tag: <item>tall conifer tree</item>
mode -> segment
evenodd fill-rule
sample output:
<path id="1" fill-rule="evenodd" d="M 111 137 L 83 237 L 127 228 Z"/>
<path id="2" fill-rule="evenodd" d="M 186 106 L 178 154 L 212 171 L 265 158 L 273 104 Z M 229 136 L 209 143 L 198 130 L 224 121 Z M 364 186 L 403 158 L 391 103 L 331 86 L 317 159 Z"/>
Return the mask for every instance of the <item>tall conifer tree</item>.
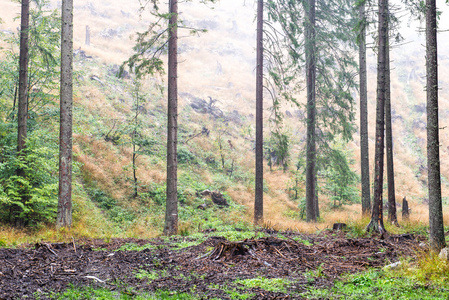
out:
<path id="1" fill-rule="evenodd" d="M 62 13 L 61 60 L 60 100 L 60 130 L 59 165 L 59 195 L 56 227 L 71 227 L 72 223 L 72 139 L 72 116 L 73 94 L 73 0 L 62 0 Z"/>
<path id="2" fill-rule="evenodd" d="M 366 23 L 367 25 L 366 17 L 365 0 L 359 2 L 358 10 L 359 22 L 358 26 L 359 30 L 358 35 L 359 59 L 359 76 L 360 110 L 360 140 L 361 162 L 361 177 L 362 197 L 361 201 L 362 205 L 362 215 L 367 216 L 371 211 L 370 188 L 369 157 L 368 130 L 368 123 L 367 78 L 366 44 Z"/>
<path id="3" fill-rule="evenodd" d="M 170 17 L 168 31 L 169 29 L 168 54 L 168 111 L 167 144 L 167 187 L 166 191 L 167 195 L 164 234 L 169 235 L 177 234 L 178 228 L 178 210 L 177 187 L 177 119 L 178 103 L 177 80 L 177 56 L 178 24 L 178 0 L 169 0 L 169 11 Z"/>
<path id="4" fill-rule="evenodd" d="M 302 71 L 306 78 L 307 116 L 305 121 L 307 129 L 306 154 L 306 217 L 308 221 L 316 221 L 319 216 L 317 173 L 319 169 L 324 169 L 328 160 L 333 159 L 336 164 L 349 165 L 344 155 L 334 147 L 334 143 L 339 140 L 348 141 L 354 132 L 354 101 L 350 92 L 355 86 L 356 64 L 353 57 L 354 39 L 352 9 L 353 2 L 345 0 L 309 0 L 300 2 L 284 0 L 270 1 L 269 14 L 275 20 L 281 24 L 285 34 L 288 52 L 293 67 Z M 287 93 L 285 80 L 276 86 Z M 299 83 L 295 81 L 290 81 L 297 86 L 288 88 L 297 88 Z"/>
<path id="5" fill-rule="evenodd" d="M 258 0 L 257 13 L 257 46 L 256 89 L 256 169 L 255 195 L 254 218 L 255 225 L 259 224 L 263 222 L 263 66 L 263 24 L 264 20 L 263 15 L 263 0 Z"/>
<path id="6" fill-rule="evenodd" d="M 316 89 L 316 43 L 315 38 L 316 34 L 315 27 L 315 0 L 308 0 L 305 6 L 306 17 L 305 20 L 305 42 L 306 64 L 307 105 L 307 124 L 306 159 L 306 220 L 309 222 L 317 222 L 317 211 L 316 174 Z"/>
<path id="7" fill-rule="evenodd" d="M 29 50 L 29 29 L 30 7 L 29 0 L 22 0 L 21 9 L 20 45 L 19 62 L 19 78 L 18 101 L 18 128 L 17 151 L 19 156 L 25 156 L 27 133 L 28 103 L 28 72 Z M 22 217 L 19 217 L 22 208 L 16 205 L 12 210 L 12 219 L 16 227 L 20 227 L 24 225 L 25 221 Z M 17 175 L 20 176 L 25 177 L 25 172 L 23 167 L 17 168 Z M 27 199 L 22 199 L 23 202 L 27 201 Z M 22 198 L 26 197 L 24 194 Z"/>
<path id="8" fill-rule="evenodd" d="M 394 171 L 393 146 L 392 121 L 391 114 L 391 90 L 390 77 L 391 73 L 390 62 L 390 50 L 391 48 L 389 32 L 390 24 L 389 16 L 390 14 L 388 7 L 388 0 L 387 3 L 387 22 L 386 51 L 386 57 L 385 61 L 386 65 L 385 70 L 385 127 L 386 149 L 387 166 L 388 198 L 388 223 L 398 225 L 397 214 L 396 210 L 395 189 Z"/>
<path id="9" fill-rule="evenodd" d="M 378 0 L 378 52 L 377 75 L 377 96 L 376 119 L 376 134 L 375 157 L 374 197 L 373 202 L 373 208 L 370 222 L 367 227 L 367 231 L 376 231 L 382 234 L 386 232 L 383 221 L 383 195 L 384 149 L 385 100 L 386 90 L 386 61 L 387 57 L 386 53 L 387 49 L 387 0 Z"/>
<path id="10" fill-rule="evenodd" d="M 437 252 L 446 246 L 444 231 L 441 191 L 441 177 L 440 173 L 439 140 L 438 97 L 438 67 L 437 44 L 437 25 L 436 0 L 426 0 L 426 62 L 427 84 L 426 88 L 427 96 L 427 149 L 428 171 L 429 209 L 430 241 L 431 249 Z"/>

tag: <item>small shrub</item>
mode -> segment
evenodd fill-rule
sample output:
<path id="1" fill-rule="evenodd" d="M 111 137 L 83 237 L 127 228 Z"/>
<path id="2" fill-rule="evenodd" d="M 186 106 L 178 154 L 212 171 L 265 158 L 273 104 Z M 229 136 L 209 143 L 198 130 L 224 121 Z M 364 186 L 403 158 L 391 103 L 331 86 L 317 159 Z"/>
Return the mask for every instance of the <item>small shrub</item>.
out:
<path id="1" fill-rule="evenodd" d="M 195 155 L 191 153 L 188 149 L 183 147 L 179 147 L 178 150 L 177 154 L 178 162 L 181 164 L 194 164 L 196 163 L 196 159 Z"/>
<path id="2" fill-rule="evenodd" d="M 25 154 L 19 156 L 15 150 L 15 146 L 4 146 L 0 166 L 0 221 L 8 223 L 17 223 L 17 219 L 22 225 L 29 226 L 36 226 L 42 223 L 52 223 L 56 217 L 57 207 L 57 202 L 58 180 L 57 176 L 58 168 L 58 156 L 57 143 L 48 140 L 53 137 L 50 132 L 39 131 L 35 131 L 30 134 L 26 143 L 27 147 Z M 17 170 L 23 169 L 24 176 L 17 176 Z"/>

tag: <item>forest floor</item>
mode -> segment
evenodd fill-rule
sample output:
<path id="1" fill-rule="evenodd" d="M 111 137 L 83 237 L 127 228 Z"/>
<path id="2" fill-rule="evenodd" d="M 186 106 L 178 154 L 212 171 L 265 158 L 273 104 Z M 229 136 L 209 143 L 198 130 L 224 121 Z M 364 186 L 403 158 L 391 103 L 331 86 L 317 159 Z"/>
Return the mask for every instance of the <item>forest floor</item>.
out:
<path id="1" fill-rule="evenodd" d="M 199 299 L 303 299 L 302 293 L 310 289 L 329 288 L 344 274 L 360 272 L 372 268 L 379 268 L 405 257 L 415 257 L 423 250 L 419 245 L 423 238 L 409 234 L 391 236 L 384 238 L 377 237 L 365 238 L 348 238 L 344 232 L 325 231 L 319 234 L 309 235 L 290 232 L 274 232 L 264 230 L 265 237 L 249 239 L 237 242 L 231 242 L 222 237 L 213 236 L 213 232 L 200 241 L 191 237 L 160 238 L 148 240 L 133 239 L 89 240 L 74 240 L 70 243 L 43 243 L 0 249 L 0 299 L 39 299 L 56 298 L 69 288 L 90 286 L 132 296 L 144 293 L 152 294 L 163 290 L 172 294 L 185 293 Z M 266 281 L 266 287 L 253 283 Z"/>

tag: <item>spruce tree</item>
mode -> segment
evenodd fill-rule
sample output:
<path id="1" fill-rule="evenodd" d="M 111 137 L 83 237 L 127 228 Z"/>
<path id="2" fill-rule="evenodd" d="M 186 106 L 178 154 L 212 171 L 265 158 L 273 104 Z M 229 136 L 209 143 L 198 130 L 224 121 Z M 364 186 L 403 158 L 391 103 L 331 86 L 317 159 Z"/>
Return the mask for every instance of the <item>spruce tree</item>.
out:
<path id="1" fill-rule="evenodd" d="M 386 90 L 386 72 L 387 31 L 387 0 L 379 0 L 378 5 L 378 54 L 377 77 L 377 96 L 376 119 L 376 134 L 375 157 L 374 197 L 372 213 L 370 222 L 367 227 L 367 231 L 375 231 L 382 234 L 386 232 L 383 221 L 383 195 L 384 149 L 385 100 Z"/>
<path id="2" fill-rule="evenodd" d="M 439 131 L 438 108 L 438 67 L 437 44 L 437 25 L 436 0 L 426 0 L 426 62 L 427 84 L 426 88 L 427 96 L 427 150 L 428 172 L 429 208 L 430 244 L 432 250 L 437 252 L 446 246 L 444 230 L 442 205 L 441 190 L 440 160 L 439 153 Z"/>
<path id="3" fill-rule="evenodd" d="M 28 72 L 29 50 L 29 28 L 30 6 L 29 0 L 22 0 L 21 9 L 20 45 L 19 68 L 18 108 L 18 127 L 17 150 L 18 156 L 25 156 L 26 147 L 27 131 L 28 105 Z M 22 227 L 25 223 L 24 219 L 20 217 L 21 207 L 15 206 L 11 208 L 13 224 L 18 227 Z M 25 172 L 23 167 L 21 167 L 17 169 L 17 176 L 25 177 Z M 22 196 L 22 202 L 27 202 L 25 190 Z"/>
<path id="4" fill-rule="evenodd" d="M 353 57 L 354 41 L 352 7 L 353 3 L 345 0 L 326 1 L 322 0 L 296 2 L 284 0 L 269 1 L 270 16 L 282 25 L 285 35 L 285 41 L 288 45 L 288 54 L 295 68 L 302 71 L 306 76 L 307 98 L 306 110 L 307 114 L 306 123 L 307 129 L 306 156 L 306 215 L 308 221 L 316 221 L 319 216 L 317 177 L 318 170 L 324 170 L 326 161 L 332 157 L 346 157 L 342 155 L 333 155 L 339 149 L 333 149 L 333 140 L 340 138 L 344 141 L 350 140 L 354 131 L 354 101 L 350 90 L 355 87 L 356 64 Z M 285 90 L 281 83 L 277 87 Z"/>
<path id="5" fill-rule="evenodd" d="M 72 223 L 72 139 L 72 115 L 73 93 L 73 0 L 62 0 L 62 19 L 61 54 L 61 70 L 60 93 L 60 126 L 59 169 L 59 191 L 58 198 L 57 227 L 71 227 Z"/>
<path id="6" fill-rule="evenodd" d="M 369 155 L 368 132 L 368 121 L 367 76 L 366 45 L 366 35 L 367 19 L 366 14 L 365 1 L 363 0 L 358 2 L 358 38 L 357 38 L 359 50 L 359 83 L 360 105 L 360 138 L 361 170 L 361 185 L 362 191 L 361 195 L 362 211 L 362 215 L 366 216 L 370 214 L 371 210 L 370 188 Z"/>
<path id="7" fill-rule="evenodd" d="M 257 56 L 256 79 L 256 169 L 255 195 L 254 218 L 254 224 L 257 225 L 263 222 L 263 67 L 264 69 L 263 60 L 263 24 L 264 20 L 263 15 L 263 0 L 258 0 L 257 13 Z"/>

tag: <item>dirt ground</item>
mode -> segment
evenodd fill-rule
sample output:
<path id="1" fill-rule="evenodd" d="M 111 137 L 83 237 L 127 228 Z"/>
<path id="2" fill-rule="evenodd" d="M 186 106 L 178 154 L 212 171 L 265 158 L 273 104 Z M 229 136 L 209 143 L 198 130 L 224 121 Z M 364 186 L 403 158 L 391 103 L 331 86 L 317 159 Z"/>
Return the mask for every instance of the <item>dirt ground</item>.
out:
<path id="1" fill-rule="evenodd" d="M 379 267 L 397 261 L 399 257 L 416 255 L 422 238 L 407 234 L 384 238 L 346 238 L 343 232 L 328 232 L 317 235 L 306 235 L 283 231 L 281 239 L 276 232 L 268 232 L 268 237 L 232 243 L 221 237 L 211 236 L 204 242 L 196 246 L 178 249 L 174 245 L 174 241 L 189 241 L 189 237 L 178 237 L 174 240 L 155 239 L 151 240 L 125 239 L 114 239 L 106 243 L 102 240 L 81 240 L 70 243 L 26 245 L 15 249 L 0 249 L 0 299 L 34 298 L 39 294 L 43 300 L 47 292 L 63 292 L 69 285 L 101 287 L 130 294 L 163 290 L 192 293 L 203 299 L 217 298 L 224 299 L 231 298 L 222 287 L 233 287 L 255 294 L 254 299 L 299 299 L 298 293 L 311 287 L 318 288 L 330 287 L 340 275 L 364 270 L 371 267 Z M 275 278 L 286 278 L 295 282 L 283 292 L 271 292 L 257 288 L 247 288 L 232 285 L 236 279 L 247 279 L 256 277 Z M 116 251 L 122 246 L 131 243 L 142 246 L 146 245 L 147 249 L 140 251 Z M 158 274 L 154 277 L 144 276 L 139 279 L 138 273 L 149 274 Z M 305 276 L 319 269 L 320 276 Z"/>

